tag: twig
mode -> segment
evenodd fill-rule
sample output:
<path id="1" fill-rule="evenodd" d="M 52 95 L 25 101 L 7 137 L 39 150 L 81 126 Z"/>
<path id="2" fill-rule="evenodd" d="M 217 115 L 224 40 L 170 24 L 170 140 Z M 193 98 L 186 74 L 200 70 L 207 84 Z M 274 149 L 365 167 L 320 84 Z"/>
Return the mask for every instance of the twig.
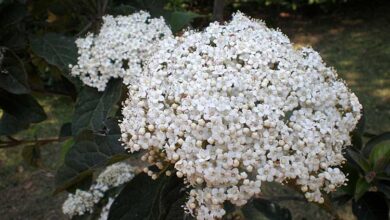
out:
<path id="1" fill-rule="evenodd" d="M 8 148 L 23 144 L 36 144 L 43 145 L 54 142 L 59 142 L 63 140 L 63 138 L 57 138 L 59 137 L 53 138 L 42 139 L 34 140 L 18 140 L 14 138 L 7 136 L 7 138 L 12 139 L 9 141 L 0 141 L 0 149 L 3 148 Z"/>

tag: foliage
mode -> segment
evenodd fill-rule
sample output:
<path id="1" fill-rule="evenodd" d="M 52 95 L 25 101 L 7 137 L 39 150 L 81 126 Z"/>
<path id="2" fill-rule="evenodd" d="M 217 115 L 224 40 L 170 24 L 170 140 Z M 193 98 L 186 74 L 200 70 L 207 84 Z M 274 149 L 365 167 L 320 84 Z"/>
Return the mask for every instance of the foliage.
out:
<path id="1" fill-rule="evenodd" d="M 125 90 L 119 80 L 112 80 L 105 92 L 99 92 L 95 89 L 82 86 L 78 80 L 69 76 L 68 65 L 77 62 L 77 50 L 74 40 L 88 32 L 98 32 L 102 17 L 105 13 L 126 15 L 142 9 L 150 11 L 153 16 L 163 16 L 170 25 L 173 32 L 178 32 L 192 23 L 196 19 L 205 17 L 197 13 L 186 10 L 190 5 L 203 4 L 188 1 L 148 0 L 124 1 L 92 0 L 46 0 L 28 1 L 6 0 L 0 2 L 0 48 L 4 50 L 4 59 L 0 69 L 8 71 L 0 74 L 0 147 L 9 147 L 23 145 L 23 158 L 33 166 L 40 167 L 41 159 L 40 147 L 52 141 L 64 141 L 63 155 L 64 161 L 56 177 L 57 193 L 65 190 L 73 191 L 77 188 L 87 188 L 93 180 L 94 173 L 107 165 L 129 158 L 118 140 L 120 136 L 116 120 L 121 119 L 117 112 Z M 361 131 L 354 135 L 354 149 L 347 152 L 348 162 L 345 168 L 350 174 L 350 183 L 334 200 L 339 203 L 343 197 L 344 201 L 352 199 L 354 213 L 360 219 L 388 219 L 388 203 L 390 196 L 390 169 L 389 165 L 390 153 L 390 133 L 386 133 L 373 137 L 363 146 L 364 137 Z M 155 181 L 144 174 L 139 174 L 121 190 L 112 207 L 109 219 L 192 219 L 184 213 L 182 207 L 187 195 L 187 190 L 181 181 L 175 177 L 162 176 Z M 74 101 L 74 115 L 72 121 L 64 124 L 59 137 L 33 140 L 20 140 L 16 138 L 19 132 L 28 129 L 31 125 L 44 121 L 47 117 L 38 97 L 43 94 L 71 97 Z M 290 212 L 273 201 L 257 199 L 242 208 L 242 214 L 249 219 L 291 219 Z M 332 0 L 289 1 L 285 0 L 258 0 L 262 4 L 276 4 L 292 8 L 300 7 L 309 4 L 325 4 L 339 2 Z"/>
<path id="2" fill-rule="evenodd" d="M 344 203 L 351 199 L 353 204 L 353 211 L 359 220 L 362 219 L 388 219 L 390 191 L 389 184 L 390 186 L 390 132 L 386 132 L 372 137 L 363 146 L 364 130 L 364 117 L 360 122 L 360 126 L 353 132 L 353 139 L 352 148 L 347 150 L 346 155 L 348 162 L 344 168 L 350 175 L 348 185 L 341 189 L 342 194 L 334 198 L 336 201 Z"/>

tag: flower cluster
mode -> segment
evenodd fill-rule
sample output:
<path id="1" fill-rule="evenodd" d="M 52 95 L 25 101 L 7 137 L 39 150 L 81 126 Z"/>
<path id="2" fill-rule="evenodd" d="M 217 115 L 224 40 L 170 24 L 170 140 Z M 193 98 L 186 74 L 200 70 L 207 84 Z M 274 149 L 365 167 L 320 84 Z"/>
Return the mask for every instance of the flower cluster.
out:
<path id="1" fill-rule="evenodd" d="M 117 163 L 107 167 L 99 176 L 98 176 L 94 185 L 92 185 L 88 191 L 76 190 L 75 194 L 69 194 L 67 199 L 64 203 L 62 209 L 63 213 L 71 217 L 84 214 L 93 212 L 94 205 L 98 203 L 104 197 L 104 193 L 110 189 L 121 185 L 125 183 L 130 181 L 134 176 L 134 168 L 128 164 L 124 163 Z M 102 214 L 103 217 L 107 214 Z"/>
<path id="2" fill-rule="evenodd" d="M 214 22 L 202 32 L 188 31 L 179 37 L 161 42 L 160 49 L 149 61 L 144 74 L 140 75 L 139 84 L 129 86 L 129 98 L 124 102 L 123 113 L 124 118 L 121 122 L 122 140 L 126 148 L 131 152 L 146 150 L 143 158 L 161 169 L 173 163 L 177 177 L 183 177 L 186 183 L 192 188 L 185 208 L 199 219 L 213 219 L 222 217 L 225 213 L 223 202 L 228 201 L 239 206 L 244 204 L 252 197 L 259 195 L 262 182 L 292 182 L 299 186 L 309 201 L 323 203 L 322 191 L 328 192 L 345 183 L 346 177 L 337 167 L 345 161 L 341 150 L 350 143 L 350 133 L 356 125 L 360 117 L 361 106 L 357 98 L 337 76 L 335 70 L 325 65 L 318 53 L 310 48 L 295 49 L 289 39 L 279 31 L 267 28 L 264 23 L 236 13 L 231 22 L 223 25 Z M 153 172 L 145 169 L 153 177 L 157 177 Z"/>
<path id="3" fill-rule="evenodd" d="M 154 53 L 158 48 L 156 45 L 159 41 L 173 36 L 170 29 L 165 23 L 163 18 L 151 18 L 148 12 L 141 12 L 126 16 L 120 16 L 114 17 L 110 15 L 103 17 L 103 24 L 99 34 L 95 35 L 90 33 L 85 38 L 81 38 L 76 41 L 79 55 L 77 65 L 73 66 L 71 72 L 72 76 L 79 76 L 83 83 L 89 86 L 96 88 L 103 92 L 110 78 L 123 78 L 125 84 L 129 84 L 138 78 L 144 64 L 150 55 Z"/>

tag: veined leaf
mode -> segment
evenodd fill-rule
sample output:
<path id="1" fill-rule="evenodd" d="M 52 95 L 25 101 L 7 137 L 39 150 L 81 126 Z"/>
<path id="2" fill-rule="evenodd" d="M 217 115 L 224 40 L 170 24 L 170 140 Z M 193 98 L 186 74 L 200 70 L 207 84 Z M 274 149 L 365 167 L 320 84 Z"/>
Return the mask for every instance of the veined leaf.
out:
<path id="1" fill-rule="evenodd" d="M 0 73 L 0 88 L 1 88 L 11 93 L 16 94 L 25 94 L 30 93 L 30 89 L 28 84 L 27 75 L 27 74 L 24 68 L 24 63 L 20 62 L 15 59 L 5 59 L 6 62 L 3 63 L 3 68 L 8 72 L 4 73 Z"/>
<path id="2" fill-rule="evenodd" d="M 93 133 L 92 131 L 86 130 L 79 134 L 75 139 L 75 143 L 68 152 L 65 157 L 64 163 L 57 172 L 56 181 L 57 188 L 55 192 L 56 193 L 72 187 L 83 181 L 99 168 L 122 160 L 128 157 L 119 141 L 120 135 L 119 127 L 114 120 L 109 120 L 104 123 L 106 124 L 105 133 Z"/>
<path id="3" fill-rule="evenodd" d="M 48 63 L 57 67 L 63 71 L 68 73 L 69 64 L 75 64 L 77 60 L 77 49 L 74 38 L 55 33 L 48 33 L 42 36 L 34 36 L 30 38 L 30 42 L 31 48 L 36 55 L 44 59 Z"/>
<path id="4" fill-rule="evenodd" d="M 369 140 L 363 149 L 363 153 L 367 158 L 370 155 L 372 150 L 375 146 L 376 145 L 384 141 L 386 141 L 390 140 L 390 132 L 385 132 Z"/>
<path id="5" fill-rule="evenodd" d="M 360 154 L 351 149 L 347 149 L 348 155 L 353 161 L 354 162 L 365 172 L 369 171 L 371 169 L 370 165 L 366 159 Z"/>
<path id="6" fill-rule="evenodd" d="M 112 79 L 108 84 L 104 92 L 99 92 L 95 89 L 90 87 L 84 87 L 79 94 L 79 96 L 76 102 L 74 114 L 72 122 L 72 134 L 75 135 L 79 134 L 82 130 L 86 129 L 90 129 L 94 131 L 98 131 L 103 127 L 103 123 L 109 115 L 113 107 L 119 100 L 121 95 L 121 91 L 122 83 L 120 79 Z"/>
<path id="7" fill-rule="evenodd" d="M 157 219 L 162 220 L 181 220 L 186 218 L 184 212 L 179 210 L 184 203 L 185 199 L 182 198 L 186 195 L 184 186 L 180 179 L 174 176 L 168 177 L 164 175 L 160 176 L 157 180 L 152 180 L 149 176 L 144 173 L 141 173 L 128 183 L 126 187 L 119 194 L 111 207 L 108 220 L 153 220 Z"/>

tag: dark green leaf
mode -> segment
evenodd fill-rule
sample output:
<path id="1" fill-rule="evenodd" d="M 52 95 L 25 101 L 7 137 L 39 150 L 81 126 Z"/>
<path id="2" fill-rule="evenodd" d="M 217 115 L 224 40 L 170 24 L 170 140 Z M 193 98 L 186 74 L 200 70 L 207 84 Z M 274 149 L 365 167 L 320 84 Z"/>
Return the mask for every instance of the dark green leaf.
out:
<path id="1" fill-rule="evenodd" d="M 356 183 L 354 198 L 356 200 L 360 199 L 363 194 L 366 193 L 369 188 L 370 185 L 369 184 L 365 179 L 364 177 L 360 177 Z"/>
<path id="2" fill-rule="evenodd" d="M 9 93 L 5 91 L 0 89 L 0 107 L 7 113 L 13 116 L 20 121 L 27 123 L 37 123 L 42 121 L 46 119 L 46 115 L 43 109 L 35 99 L 31 95 L 25 94 L 18 95 Z"/>
<path id="3" fill-rule="evenodd" d="M 130 181 L 117 197 L 111 207 L 108 219 L 117 220 L 153 220 L 157 219 L 162 220 L 174 220 L 185 219 L 184 212 L 179 211 L 180 206 L 184 204 L 185 189 L 181 180 L 174 176 L 171 177 L 161 176 L 156 180 L 152 180 L 148 175 L 141 173 L 135 177 L 132 181 Z"/>
<path id="4" fill-rule="evenodd" d="M 27 129 L 29 126 L 29 124 L 23 121 L 18 120 L 16 117 L 5 112 L 2 116 L 0 120 L 0 136 L 3 135 L 11 135 L 17 133 L 22 130 Z"/>
<path id="5" fill-rule="evenodd" d="M 72 187 L 90 176 L 95 171 L 99 168 L 122 160 L 127 158 L 129 156 L 125 152 L 119 141 L 120 135 L 119 126 L 113 121 L 106 121 L 106 133 L 96 133 L 94 134 L 87 130 L 79 134 L 76 138 L 75 143 L 68 152 L 65 157 L 64 163 L 57 172 L 56 181 L 57 188 L 55 192 L 56 193 Z"/>
<path id="6" fill-rule="evenodd" d="M 69 64 L 75 64 L 77 60 L 77 48 L 75 43 L 74 38 L 64 36 L 60 34 L 54 33 L 48 33 L 43 36 L 35 36 L 30 38 L 30 44 L 32 49 L 35 54 L 44 59 L 48 63 L 57 67 L 63 71 L 68 73 Z"/>
<path id="7" fill-rule="evenodd" d="M 257 220 L 269 219 L 270 220 L 290 220 L 292 219 L 290 211 L 288 209 L 280 207 L 277 203 L 272 202 L 268 200 L 258 198 L 253 200 L 247 204 L 242 208 L 243 213 L 246 218 L 246 219 Z"/>
<path id="8" fill-rule="evenodd" d="M 370 170 L 371 168 L 367 160 L 360 154 L 351 149 L 347 149 L 348 155 L 352 160 L 355 163 L 362 169 L 362 171 L 366 172 Z"/>
<path id="9" fill-rule="evenodd" d="M 22 154 L 24 161 L 25 161 L 30 165 L 34 167 L 40 167 L 42 164 L 41 156 L 41 152 L 39 146 L 33 145 L 28 145 L 23 148 Z"/>
<path id="10" fill-rule="evenodd" d="M 378 143 L 373 147 L 369 156 L 369 160 L 372 165 L 374 166 L 374 170 L 379 172 L 383 170 L 388 164 L 389 166 L 390 158 L 390 139 L 384 140 L 383 138 L 382 141 Z"/>
<path id="11" fill-rule="evenodd" d="M 85 87 L 82 89 L 76 102 L 74 114 L 72 122 L 72 131 L 73 135 L 76 135 L 85 129 L 91 129 L 95 131 L 101 130 L 103 126 L 102 122 L 106 120 L 115 104 L 119 101 L 121 94 L 121 88 L 122 84 L 120 79 L 112 79 L 108 84 L 104 92 L 98 92 L 95 88 Z"/>
<path id="12" fill-rule="evenodd" d="M 378 144 L 381 142 L 385 141 L 390 140 L 390 132 L 385 132 L 369 140 L 365 146 L 362 152 L 367 158 L 371 153 L 372 149 Z"/>
<path id="13" fill-rule="evenodd" d="M 358 200 L 353 200 L 352 207 L 353 212 L 355 216 L 356 216 L 358 220 L 388 220 L 389 218 L 389 208 L 386 199 L 381 193 L 373 192 L 368 192 Z"/>
<path id="14" fill-rule="evenodd" d="M 26 72 L 23 63 L 18 60 L 15 58 L 13 59 L 8 59 L 4 61 L 7 61 L 3 63 L 3 65 L 4 69 L 8 72 L 0 74 L 0 88 L 1 88 L 11 93 L 16 94 L 26 94 L 30 92 L 30 89 L 28 85 L 27 73 Z"/>

